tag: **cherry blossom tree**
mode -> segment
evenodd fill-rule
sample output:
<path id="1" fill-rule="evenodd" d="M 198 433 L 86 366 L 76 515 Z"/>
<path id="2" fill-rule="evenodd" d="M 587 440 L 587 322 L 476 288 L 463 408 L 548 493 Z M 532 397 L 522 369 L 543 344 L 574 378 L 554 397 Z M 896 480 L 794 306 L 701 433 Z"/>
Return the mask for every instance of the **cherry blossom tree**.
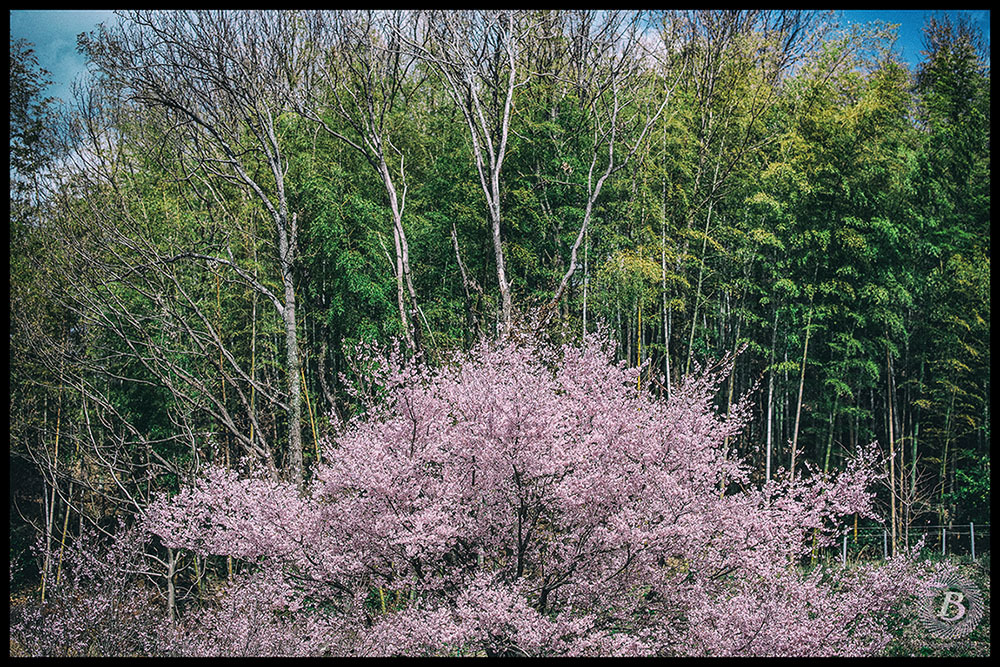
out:
<path id="1" fill-rule="evenodd" d="M 594 334 L 578 345 L 542 345 L 511 337 L 502 342 L 485 342 L 437 368 L 392 356 L 375 379 L 381 398 L 378 407 L 346 423 L 326 445 L 325 458 L 305 492 L 266 475 L 214 469 L 193 486 L 151 504 L 144 523 L 167 547 L 232 556 L 260 566 L 233 591 L 271 601 L 270 647 L 346 655 L 871 655 L 888 643 L 885 619 L 918 586 L 913 562 L 903 557 L 855 569 L 805 567 L 811 549 L 836 543 L 840 516 L 872 514 L 873 450 L 860 450 L 853 464 L 839 475 L 777 476 L 762 487 L 751 486 L 746 465 L 726 455 L 723 441 L 736 435 L 746 421 L 749 402 L 738 402 L 727 415 L 715 411 L 712 397 L 732 360 L 687 379 L 666 401 L 636 389 L 636 370 L 614 362 L 611 344 Z M 213 622 L 221 639 L 241 617 L 241 602 L 219 607 Z M 206 623 L 199 623 L 204 652 L 212 654 Z"/>

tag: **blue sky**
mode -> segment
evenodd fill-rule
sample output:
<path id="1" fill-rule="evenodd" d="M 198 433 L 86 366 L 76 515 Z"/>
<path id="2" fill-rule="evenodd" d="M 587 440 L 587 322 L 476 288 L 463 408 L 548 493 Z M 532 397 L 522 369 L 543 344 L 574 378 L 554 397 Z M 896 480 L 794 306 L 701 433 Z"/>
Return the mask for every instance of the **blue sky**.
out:
<path id="1" fill-rule="evenodd" d="M 897 41 L 894 49 L 901 54 L 901 60 L 912 69 L 921 61 L 922 39 L 922 29 L 926 19 L 937 14 L 946 14 L 956 17 L 963 14 L 973 21 L 982 31 L 986 45 L 989 46 L 990 30 L 990 11 L 986 10 L 842 10 L 842 17 L 845 23 L 865 23 L 873 21 L 881 21 L 892 24 L 899 24 Z"/>
<path id="2" fill-rule="evenodd" d="M 79 33 L 94 30 L 99 23 L 117 20 L 112 11 L 80 10 L 10 10 L 10 36 L 15 39 L 22 38 L 32 42 L 40 65 L 50 72 L 50 77 L 54 82 L 46 94 L 68 100 L 71 96 L 70 82 L 86 69 L 85 59 L 76 51 L 76 38 Z"/>
<path id="3" fill-rule="evenodd" d="M 71 97 L 70 82 L 86 68 L 85 60 L 76 52 L 76 37 L 79 33 L 92 30 L 101 22 L 113 23 L 116 19 L 111 10 L 11 10 L 10 15 L 10 31 L 12 37 L 26 39 L 34 44 L 40 65 L 49 71 L 54 82 L 47 94 L 67 100 Z M 920 61 L 921 31 L 926 18 L 937 13 L 967 14 L 982 30 L 988 47 L 990 32 L 990 11 L 983 10 L 843 10 L 842 17 L 845 23 L 855 22 L 862 23 L 876 20 L 900 24 L 896 50 L 901 54 L 901 60 L 912 68 Z"/>

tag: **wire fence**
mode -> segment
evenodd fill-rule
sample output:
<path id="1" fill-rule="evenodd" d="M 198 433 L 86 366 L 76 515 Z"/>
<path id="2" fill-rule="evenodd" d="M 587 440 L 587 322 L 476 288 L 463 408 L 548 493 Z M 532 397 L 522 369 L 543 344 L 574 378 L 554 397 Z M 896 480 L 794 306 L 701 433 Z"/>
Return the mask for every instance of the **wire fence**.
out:
<path id="1" fill-rule="evenodd" d="M 923 552 L 945 556 L 951 555 L 968 556 L 974 560 L 990 552 L 990 524 L 969 523 L 962 525 L 922 525 L 903 528 L 897 536 L 897 550 L 915 546 L 923 538 Z M 827 547 L 824 551 L 825 557 L 838 560 L 842 565 L 852 562 L 887 559 L 892 552 L 890 529 L 875 526 L 852 528 L 840 539 L 838 545 Z"/>

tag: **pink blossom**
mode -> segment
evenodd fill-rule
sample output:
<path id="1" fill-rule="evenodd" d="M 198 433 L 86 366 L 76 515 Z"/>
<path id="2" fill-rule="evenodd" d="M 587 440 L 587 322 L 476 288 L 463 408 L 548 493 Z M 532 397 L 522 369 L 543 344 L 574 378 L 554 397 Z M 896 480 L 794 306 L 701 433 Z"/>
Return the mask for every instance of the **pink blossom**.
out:
<path id="1" fill-rule="evenodd" d="M 690 377 L 665 401 L 636 389 L 636 370 L 614 362 L 610 344 L 592 335 L 579 346 L 552 347 L 515 341 L 483 344 L 437 368 L 398 360 L 382 366 L 376 379 L 384 400 L 325 445 L 325 458 L 306 494 L 263 476 L 212 469 L 192 487 L 150 506 L 145 524 L 169 546 L 268 564 L 229 593 L 229 624 L 255 606 L 239 601 L 263 586 L 282 602 L 287 624 L 265 625 L 271 633 L 233 644 L 232 638 L 251 636 L 244 625 L 216 633 L 227 637 L 218 654 L 327 651 L 338 654 L 643 655 L 869 655 L 886 644 L 885 614 L 914 589 L 909 560 L 844 572 L 834 568 L 806 573 L 799 564 L 813 546 L 833 544 L 844 515 L 871 516 L 872 452 L 864 449 L 842 474 L 775 479 L 759 489 L 750 485 L 747 466 L 724 451 L 723 442 L 738 434 L 749 412 L 743 400 L 725 418 L 716 411 L 711 400 L 726 368 Z M 280 641 L 281 632 L 313 643 Z"/>

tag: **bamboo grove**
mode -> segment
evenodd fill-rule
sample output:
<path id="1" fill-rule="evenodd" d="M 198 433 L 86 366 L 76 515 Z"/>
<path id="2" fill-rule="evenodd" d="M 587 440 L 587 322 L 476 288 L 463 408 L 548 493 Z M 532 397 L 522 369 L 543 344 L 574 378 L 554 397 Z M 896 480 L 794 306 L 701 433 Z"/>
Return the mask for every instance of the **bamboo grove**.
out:
<path id="1" fill-rule="evenodd" d="M 990 410 L 990 86 L 988 53 L 971 25 L 940 18 L 926 23 L 922 59 L 911 71 L 892 52 L 892 26 L 840 27 L 835 16 L 809 11 L 610 12 L 517 10 L 396 12 L 125 12 L 117 25 L 80 37 L 92 71 L 65 114 L 39 96 L 45 78 L 26 43 L 11 41 L 10 436 L 12 553 L 23 559 L 37 534 L 47 546 L 46 576 L 58 578 L 58 548 L 86 525 L 104 526 L 142 510 L 152 495 L 193 479 L 205 462 L 263 461 L 275 476 L 306 483 L 321 443 L 375 393 L 358 351 L 377 342 L 440 361 L 481 338 L 534 327 L 572 338 L 603 327 L 618 342 L 620 359 L 641 367 L 640 388 L 661 394 L 698 366 L 737 353 L 733 372 L 716 400 L 723 411 L 749 391 L 753 425 L 728 446 L 753 463 L 760 480 L 811 468 L 838 470 L 858 444 L 879 441 L 887 474 L 879 497 L 899 545 L 920 522 L 989 521 Z"/>

